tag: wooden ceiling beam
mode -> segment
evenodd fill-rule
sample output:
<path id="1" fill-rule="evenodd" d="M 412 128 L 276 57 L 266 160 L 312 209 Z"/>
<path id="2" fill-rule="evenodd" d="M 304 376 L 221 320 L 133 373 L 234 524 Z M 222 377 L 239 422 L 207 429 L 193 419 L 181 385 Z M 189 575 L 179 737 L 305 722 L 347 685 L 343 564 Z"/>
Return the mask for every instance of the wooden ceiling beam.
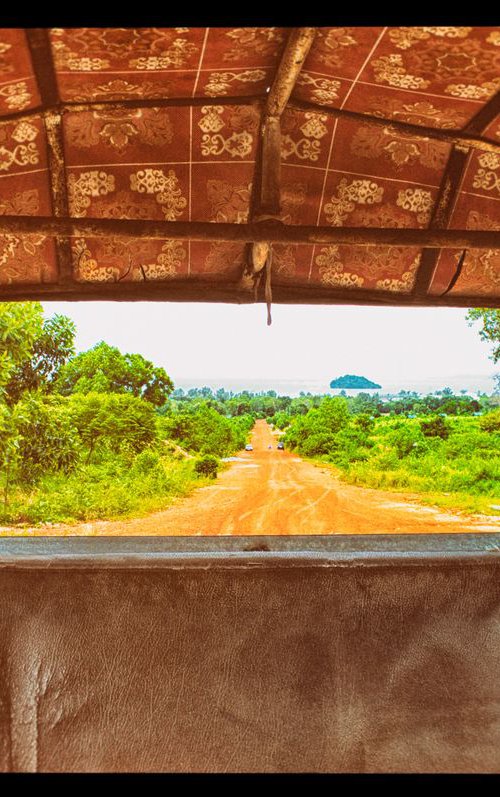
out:
<path id="1" fill-rule="evenodd" d="M 323 227 L 300 225 L 287 225 L 274 221 L 263 221 L 246 224 L 237 224 L 206 222 L 179 222 L 130 219 L 62 218 L 35 216 L 18 216 L 2 215 L 0 219 L 0 234 L 26 234 L 61 235 L 97 237 L 118 236 L 125 238 L 143 237 L 152 240 L 175 240 L 245 242 L 269 241 L 273 243 L 328 244 L 362 246 L 375 246 L 451 248 L 500 249 L 500 232 L 488 230 L 444 230 L 397 228 Z"/>
<path id="2" fill-rule="evenodd" d="M 58 107 L 59 95 L 48 30 L 37 28 L 26 30 L 33 66 L 43 106 L 47 108 L 42 114 L 47 140 L 48 163 L 52 206 L 53 213 L 56 218 L 69 217 L 69 208 L 65 169 L 64 144 L 61 111 L 51 109 Z M 63 234 L 55 234 L 55 241 L 58 265 L 59 281 L 62 283 L 73 280 L 72 256 L 69 239 Z"/>
<path id="3" fill-rule="evenodd" d="M 28 283 L 0 284 L 0 301 L 66 300 L 75 301 L 123 301 L 218 302 L 242 304 L 254 303 L 254 298 L 252 294 L 242 290 L 239 284 L 232 282 L 211 282 L 192 275 L 191 277 L 159 280 L 98 282 L 76 282 L 64 285 L 53 283 Z M 443 296 L 416 297 L 409 293 L 382 290 L 357 288 L 334 288 L 324 285 L 278 285 L 273 287 L 273 302 L 287 304 L 331 305 L 336 304 L 385 306 L 482 307 L 500 307 L 500 296 L 455 294 Z"/>
<path id="4" fill-rule="evenodd" d="M 279 215 L 281 207 L 280 198 L 281 133 L 280 119 L 286 107 L 303 65 L 307 57 L 315 36 L 316 29 L 311 27 L 305 27 L 292 30 L 286 45 L 272 85 L 269 91 L 264 112 L 264 120 L 262 128 L 262 174 L 259 215 Z"/>
<path id="5" fill-rule="evenodd" d="M 429 225 L 429 229 L 436 230 L 446 229 L 450 224 L 453 212 L 459 197 L 460 188 L 463 181 L 469 160 L 470 149 L 456 144 L 452 150 L 443 175 L 439 192 Z M 419 267 L 416 276 L 413 294 L 422 298 L 428 294 L 437 269 L 440 255 L 439 251 L 427 247 L 423 250 Z M 500 92 L 492 97 L 483 107 L 479 113 L 468 122 L 463 131 L 464 134 L 481 134 L 500 113 Z M 461 271 L 457 270 L 447 290 L 450 290 L 455 280 L 459 277 Z M 461 269 L 464 258 L 459 258 L 456 269 Z"/>
<path id="6" fill-rule="evenodd" d="M 372 115 L 372 114 L 342 109 L 336 109 L 294 99 L 289 104 L 288 108 L 303 111 L 315 111 L 339 118 L 346 118 L 383 128 L 390 132 L 395 134 L 399 133 L 406 134 L 418 139 L 435 139 L 451 145 L 455 145 L 490 152 L 500 153 L 500 141 L 496 142 L 485 139 L 471 127 L 467 127 L 462 130 L 428 127 Z"/>
<path id="7" fill-rule="evenodd" d="M 261 128 L 260 173 L 257 177 L 259 192 L 252 218 L 256 220 L 264 218 L 278 218 L 281 211 L 281 130 L 280 119 L 286 107 L 301 70 L 314 40 L 316 29 L 311 27 L 293 29 L 289 36 L 274 79 L 267 98 Z M 259 241 L 254 243 L 251 250 L 250 274 L 246 264 L 241 283 L 253 288 L 254 275 L 262 271 L 269 259 L 269 241 Z"/>

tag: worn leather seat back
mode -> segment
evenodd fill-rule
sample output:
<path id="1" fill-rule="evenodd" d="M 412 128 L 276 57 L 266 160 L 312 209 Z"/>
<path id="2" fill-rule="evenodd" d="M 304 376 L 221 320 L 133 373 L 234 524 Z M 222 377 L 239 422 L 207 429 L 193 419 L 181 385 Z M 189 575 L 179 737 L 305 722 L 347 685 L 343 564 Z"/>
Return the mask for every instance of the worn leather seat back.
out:
<path id="1" fill-rule="evenodd" d="M 182 542 L 137 540 L 3 540 L 0 552 L 0 764 L 4 771 L 132 771 L 491 772 L 500 770 L 500 561 L 495 551 L 499 535 L 483 535 L 489 542 L 469 542 L 461 553 L 455 537 L 455 552 L 424 548 L 422 541 L 412 543 L 417 550 L 385 550 L 381 540 L 349 549 L 350 542 L 311 545 L 306 552 L 293 551 L 290 541 L 282 541 L 281 550 L 244 552 L 244 540 L 203 552 L 209 541 L 192 541 L 183 553 Z"/>

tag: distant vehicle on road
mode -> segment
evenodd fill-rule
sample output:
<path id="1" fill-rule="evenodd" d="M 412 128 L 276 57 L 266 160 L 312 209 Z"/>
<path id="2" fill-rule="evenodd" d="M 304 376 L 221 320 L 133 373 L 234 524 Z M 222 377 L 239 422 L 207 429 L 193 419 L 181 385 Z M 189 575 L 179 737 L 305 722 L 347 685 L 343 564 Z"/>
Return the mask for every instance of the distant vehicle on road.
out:
<path id="1" fill-rule="evenodd" d="M 245 447 L 245 450 L 248 451 L 253 451 L 253 446 L 251 444 L 247 444 Z"/>
<path id="2" fill-rule="evenodd" d="M 278 442 L 277 447 L 278 450 L 284 450 L 284 443 L 282 442 Z"/>

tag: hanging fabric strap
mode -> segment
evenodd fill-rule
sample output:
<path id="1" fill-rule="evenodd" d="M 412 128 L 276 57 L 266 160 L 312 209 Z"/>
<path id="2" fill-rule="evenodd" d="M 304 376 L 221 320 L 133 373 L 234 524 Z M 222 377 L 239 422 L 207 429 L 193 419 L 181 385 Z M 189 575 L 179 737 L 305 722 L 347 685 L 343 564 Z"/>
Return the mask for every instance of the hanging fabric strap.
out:
<path id="1" fill-rule="evenodd" d="M 271 272 L 272 272 L 272 246 L 270 246 L 268 254 L 264 268 L 257 275 L 254 284 L 254 301 L 258 303 L 258 293 L 260 285 L 262 281 L 263 272 L 265 271 L 265 297 L 267 309 L 267 324 L 269 327 L 272 323 L 271 309 L 272 297 Z"/>

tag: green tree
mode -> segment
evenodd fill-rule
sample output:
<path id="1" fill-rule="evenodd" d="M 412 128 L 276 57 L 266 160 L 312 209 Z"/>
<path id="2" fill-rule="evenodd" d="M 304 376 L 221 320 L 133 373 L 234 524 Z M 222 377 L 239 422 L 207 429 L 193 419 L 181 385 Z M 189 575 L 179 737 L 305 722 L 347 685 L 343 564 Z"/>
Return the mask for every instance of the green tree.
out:
<path id="1" fill-rule="evenodd" d="M 493 344 L 493 349 L 491 357 L 496 364 L 500 359 L 500 309 L 486 309 L 477 308 L 468 310 L 467 317 L 470 326 L 479 321 L 483 325 L 479 332 L 481 339 L 489 343 Z"/>
<path id="2" fill-rule="evenodd" d="M 39 333 L 33 341 L 29 358 L 24 360 L 15 367 L 6 388 L 9 403 L 14 403 L 19 400 L 23 392 L 40 389 L 49 390 L 57 376 L 60 369 L 74 353 L 74 340 L 76 332 L 76 327 L 72 320 L 65 316 L 56 314 L 52 317 L 43 321 L 42 327 Z"/>
<path id="3" fill-rule="evenodd" d="M 154 408 L 150 403 L 129 394 L 98 394 L 93 392 L 88 394 L 75 394 L 70 397 L 70 416 L 83 444 L 87 450 L 86 463 L 90 462 L 95 451 L 99 448 L 107 449 L 115 453 L 129 449 L 137 453 L 157 441 L 156 418 Z"/>
<path id="4" fill-rule="evenodd" d="M 155 366 L 139 354 L 122 354 L 118 348 L 110 346 L 105 342 L 101 342 L 88 351 L 79 354 L 71 359 L 60 369 L 55 385 L 57 390 L 63 395 L 74 393 L 87 394 L 91 392 L 106 393 L 129 393 L 136 397 L 141 398 L 153 405 L 159 407 L 163 405 L 173 389 L 173 382 L 163 368 Z"/>
<path id="5" fill-rule="evenodd" d="M 0 394 L 5 395 L 7 386 L 16 368 L 29 361 L 35 341 L 42 334 L 43 314 L 43 309 L 40 303 L 34 302 L 21 303 L 17 302 L 5 302 L 0 304 Z"/>
<path id="6" fill-rule="evenodd" d="M 12 412 L 14 425 L 17 435 L 17 467 L 20 480 L 26 482 L 34 482 L 43 474 L 61 470 L 68 473 L 75 466 L 78 456 L 78 438 L 69 413 L 68 403 L 60 397 L 48 397 L 37 391 L 37 393 L 25 393 Z"/>

